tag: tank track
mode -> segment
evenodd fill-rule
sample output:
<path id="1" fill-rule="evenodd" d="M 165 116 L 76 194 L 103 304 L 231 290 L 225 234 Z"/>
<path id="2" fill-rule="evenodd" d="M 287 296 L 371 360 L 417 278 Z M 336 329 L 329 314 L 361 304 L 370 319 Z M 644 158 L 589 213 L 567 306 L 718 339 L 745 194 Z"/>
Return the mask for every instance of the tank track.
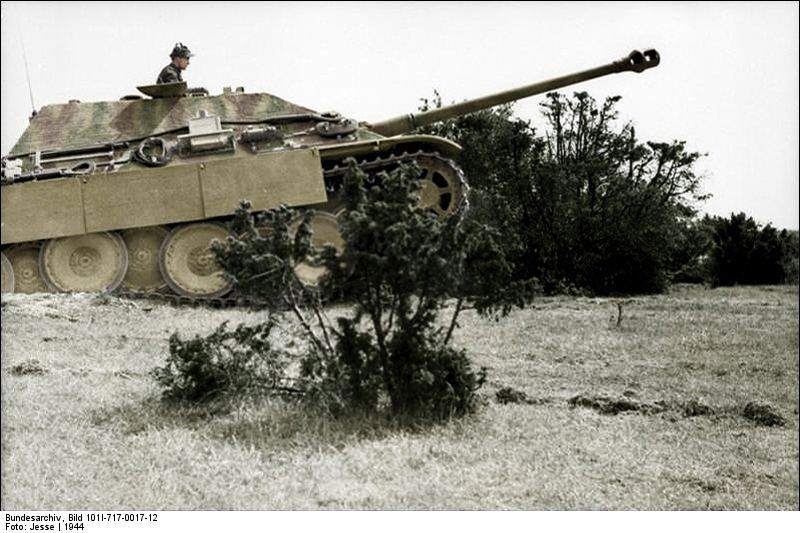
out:
<path id="1" fill-rule="evenodd" d="M 466 192 L 468 188 L 463 172 L 451 159 L 444 158 L 437 152 L 427 152 L 420 150 L 415 152 L 390 153 L 383 156 L 377 156 L 373 158 L 362 158 L 357 160 L 358 167 L 372 177 L 383 170 L 391 169 L 400 164 L 413 162 L 425 158 L 437 160 L 449 167 L 458 178 L 464 194 L 460 202 L 467 202 Z M 342 160 L 324 171 L 324 179 L 331 192 L 336 192 L 340 186 L 337 182 L 342 181 L 347 170 L 347 166 Z"/>
<path id="2" fill-rule="evenodd" d="M 235 292 L 219 297 L 189 297 L 177 294 L 172 291 L 167 287 L 158 291 L 148 292 L 131 290 L 121 287 L 109 292 L 110 295 L 131 300 L 146 300 L 167 303 L 174 306 L 186 307 L 233 308 L 241 307 L 246 308 L 255 308 L 267 306 L 272 303 L 262 300 L 243 296 Z M 420 160 L 424 158 L 436 160 L 447 166 L 458 179 L 461 192 L 460 204 L 467 205 L 467 194 L 469 189 L 462 170 L 450 159 L 443 157 L 437 152 L 427 152 L 423 150 L 413 152 L 390 153 L 367 158 L 356 158 L 357 163 L 360 169 L 373 177 L 383 170 L 389 170 L 401 164 Z M 347 164 L 342 160 L 326 167 L 323 173 L 324 179 L 329 193 L 336 193 L 342 186 L 344 177 L 348 169 Z"/>

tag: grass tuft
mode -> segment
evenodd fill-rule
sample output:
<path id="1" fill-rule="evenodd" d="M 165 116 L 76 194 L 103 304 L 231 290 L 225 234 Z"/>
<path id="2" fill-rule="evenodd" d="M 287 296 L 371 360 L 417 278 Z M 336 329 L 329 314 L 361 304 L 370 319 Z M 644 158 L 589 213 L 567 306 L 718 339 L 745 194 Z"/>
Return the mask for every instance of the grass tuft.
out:
<path id="1" fill-rule="evenodd" d="M 745 406 L 743 412 L 744 417 L 755 422 L 756 424 L 769 427 L 774 426 L 785 426 L 788 421 L 775 411 L 772 406 L 759 404 L 755 402 L 748 402 Z"/>
<path id="2" fill-rule="evenodd" d="M 11 367 L 11 374 L 16 376 L 35 375 L 42 375 L 47 373 L 47 369 L 43 367 L 39 361 L 35 359 L 24 361 L 21 363 Z"/>

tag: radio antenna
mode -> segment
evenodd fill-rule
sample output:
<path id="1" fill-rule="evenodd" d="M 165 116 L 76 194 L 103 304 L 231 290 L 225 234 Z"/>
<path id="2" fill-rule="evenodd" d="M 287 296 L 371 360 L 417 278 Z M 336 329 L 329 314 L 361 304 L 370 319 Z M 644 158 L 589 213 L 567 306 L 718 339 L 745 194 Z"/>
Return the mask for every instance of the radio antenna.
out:
<path id="1" fill-rule="evenodd" d="M 21 44 L 26 74 L 27 83 L 29 90 L 29 94 L 32 110 L 31 116 L 36 115 L 36 107 L 35 107 L 33 94 L 28 65 L 26 50 L 21 30 L 18 22 L 17 26 Z"/>

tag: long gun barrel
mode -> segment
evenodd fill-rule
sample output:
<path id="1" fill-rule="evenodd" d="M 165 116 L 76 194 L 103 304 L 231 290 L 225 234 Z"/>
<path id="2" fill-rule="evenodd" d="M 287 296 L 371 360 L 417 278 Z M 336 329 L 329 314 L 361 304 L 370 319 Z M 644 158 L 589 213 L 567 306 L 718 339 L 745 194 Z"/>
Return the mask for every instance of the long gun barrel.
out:
<path id="1" fill-rule="evenodd" d="M 375 132 L 388 137 L 408 133 L 420 127 L 528 97 L 611 74 L 628 71 L 640 72 L 658 65 L 661 58 L 655 48 L 642 52 L 634 50 L 626 57 L 605 65 L 544 81 L 497 93 L 487 96 L 415 114 L 407 114 L 372 124 L 370 128 Z"/>

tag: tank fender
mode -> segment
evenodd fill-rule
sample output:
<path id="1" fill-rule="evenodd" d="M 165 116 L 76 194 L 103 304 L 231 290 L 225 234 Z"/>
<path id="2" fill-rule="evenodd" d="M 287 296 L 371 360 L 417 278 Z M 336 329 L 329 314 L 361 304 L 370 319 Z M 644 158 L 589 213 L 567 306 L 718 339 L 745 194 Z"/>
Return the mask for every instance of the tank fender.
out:
<path id="1" fill-rule="evenodd" d="M 456 143 L 443 138 L 430 135 L 407 135 L 398 137 L 373 139 L 319 147 L 320 156 L 322 160 L 342 159 L 351 156 L 359 156 L 401 150 L 406 146 L 417 146 L 424 145 L 427 150 L 438 152 L 447 157 L 452 157 L 461 152 L 462 148 Z"/>

